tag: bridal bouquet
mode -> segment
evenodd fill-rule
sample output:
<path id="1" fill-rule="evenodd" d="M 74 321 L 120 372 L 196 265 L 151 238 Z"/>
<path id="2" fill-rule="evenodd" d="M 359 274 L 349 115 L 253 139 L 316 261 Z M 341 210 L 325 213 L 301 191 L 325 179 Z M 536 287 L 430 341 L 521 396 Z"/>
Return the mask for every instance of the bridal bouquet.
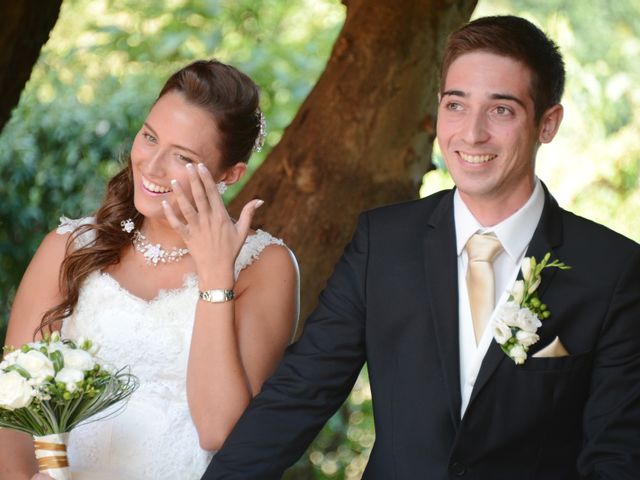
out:
<path id="1" fill-rule="evenodd" d="M 37 342 L 28 343 L 17 349 L 5 347 L 6 356 L 0 364 L 0 427 L 21 431 L 33 435 L 36 454 L 40 472 L 48 474 L 57 480 L 67 480 L 71 478 L 66 452 L 66 439 L 70 431 L 81 422 L 90 418 L 94 421 L 119 412 L 125 406 L 124 401 L 137 389 L 138 379 L 124 369 L 117 370 L 100 364 L 96 355 L 98 348 L 90 339 L 80 339 L 76 342 L 62 339 L 57 331 Z M 119 407 L 105 412 L 107 408 L 120 402 Z"/>

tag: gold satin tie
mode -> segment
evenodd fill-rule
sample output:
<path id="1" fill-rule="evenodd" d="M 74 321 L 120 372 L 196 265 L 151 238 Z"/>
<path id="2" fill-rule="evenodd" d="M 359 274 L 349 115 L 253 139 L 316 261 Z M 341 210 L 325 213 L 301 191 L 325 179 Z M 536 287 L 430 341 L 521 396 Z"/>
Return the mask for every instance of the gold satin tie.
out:
<path id="1" fill-rule="evenodd" d="M 502 244 L 493 234 L 481 234 L 475 233 L 468 241 L 465 247 L 468 255 L 468 266 L 466 280 L 471 312 L 474 328 L 476 344 L 480 341 L 488 320 L 494 310 L 495 292 L 495 282 L 492 262 L 503 249 Z"/>

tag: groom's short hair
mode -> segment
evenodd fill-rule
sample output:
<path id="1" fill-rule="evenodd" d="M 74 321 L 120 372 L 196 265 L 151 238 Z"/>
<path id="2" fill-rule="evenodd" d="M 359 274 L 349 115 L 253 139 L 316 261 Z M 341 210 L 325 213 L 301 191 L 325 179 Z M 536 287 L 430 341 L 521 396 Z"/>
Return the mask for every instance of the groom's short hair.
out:
<path id="1" fill-rule="evenodd" d="M 534 120 L 538 123 L 546 110 L 556 104 L 560 103 L 564 88 L 565 78 L 564 62 L 557 46 L 545 33 L 529 21 L 519 17 L 507 15 L 483 17 L 472 21 L 450 35 L 444 52 L 441 70 L 440 87 L 441 94 L 449 68 L 456 59 L 467 53 L 482 51 L 512 58 L 521 62 L 531 70 L 530 94 L 535 106 Z"/>

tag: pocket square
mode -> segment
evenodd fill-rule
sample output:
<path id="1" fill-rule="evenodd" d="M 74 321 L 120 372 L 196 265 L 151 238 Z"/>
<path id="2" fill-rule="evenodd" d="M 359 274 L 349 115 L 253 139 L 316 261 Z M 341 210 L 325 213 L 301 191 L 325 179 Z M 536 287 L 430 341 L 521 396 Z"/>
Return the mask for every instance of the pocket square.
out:
<path id="1" fill-rule="evenodd" d="M 557 335 L 554 340 L 548 345 L 539 351 L 532 355 L 532 357 L 543 358 L 556 358 L 568 356 L 570 355 L 561 342 Z"/>

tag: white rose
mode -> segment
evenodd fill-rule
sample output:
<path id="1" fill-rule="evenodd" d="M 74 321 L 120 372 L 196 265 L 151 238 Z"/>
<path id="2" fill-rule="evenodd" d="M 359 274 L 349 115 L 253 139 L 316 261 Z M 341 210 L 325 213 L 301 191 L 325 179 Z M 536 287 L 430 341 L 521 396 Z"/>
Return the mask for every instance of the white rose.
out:
<path id="1" fill-rule="evenodd" d="M 72 392 L 77 389 L 77 383 L 84 379 L 84 375 L 83 371 L 75 368 L 64 367 L 56 374 L 55 381 L 65 383 L 67 391 Z"/>
<path id="2" fill-rule="evenodd" d="M 521 345 L 514 345 L 509 351 L 509 356 L 514 360 L 517 365 L 520 365 L 524 363 L 527 357 L 526 351 L 524 349 Z"/>
<path id="3" fill-rule="evenodd" d="M 522 280 L 517 280 L 514 284 L 512 289 L 509 293 L 513 298 L 513 302 L 514 302 L 519 305 L 522 301 L 524 297 L 524 281 Z"/>
<path id="4" fill-rule="evenodd" d="M 527 332 L 535 333 L 541 325 L 539 318 L 531 311 L 527 308 L 523 308 L 518 311 L 515 322 L 515 326 Z"/>
<path id="5" fill-rule="evenodd" d="M 522 346 L 528 347 L 534 344 L 539 341 L 539 336 L 535 333 L 530 332 L 523 330 L 519 330 L 516 335 L 517 340 Z"/>
<path id="6" fill-rule="evenodd" d="M 7 362 L 8 366 L 15 364 L 16 362 L 17 357 L 20 352 L 19 350 L 13 350 L 13 351 L 7 354 L 4 359 L 3 363 Z"/>
<path id="7" fill-rule="evenodd" d="M 501 322 L 495 321 L 493 323 L 493 335 L 495 340 L 501 345 L 505 344 L 512 336 L 511 328 L 507 325 Z"/>
<path id="8" fill-rule="evenodd" d="M 95 365 L 95 361 L 91 354 L 84 350 L 80 349 L 66 349 L 62 351 L 64 359 L 64 366 L 67 367 L 80 370 L 85 371 L 91 370 Z"/>
<path id="9" fill-rule="evenodd" d="M 11 371 L 7 373 L 0 373 L 0 407 L 9 410 L 13 410 L 28 406 L 31 402 L 34 392 L 25 378 L 15 371 Z"/>
<path id="10" fill-rule="evenodd" d="M 53 364 L 48 357 L 41 352 L 36 350 L 29 350 L 27 353 L 20 352 L 17 357 L 15 363 L 27 371 L 31 377 L 40 383 L 47 377 L 55 375 Z"/>
<path id="11" fill-rule="evenodd" d="M 520 307 L 514 302 L 510 301 L 503 304 L 497 311 L 494 316 L 495 321 L 502 323 L 508 326 L 517 326 L 516 320 Z"/>

